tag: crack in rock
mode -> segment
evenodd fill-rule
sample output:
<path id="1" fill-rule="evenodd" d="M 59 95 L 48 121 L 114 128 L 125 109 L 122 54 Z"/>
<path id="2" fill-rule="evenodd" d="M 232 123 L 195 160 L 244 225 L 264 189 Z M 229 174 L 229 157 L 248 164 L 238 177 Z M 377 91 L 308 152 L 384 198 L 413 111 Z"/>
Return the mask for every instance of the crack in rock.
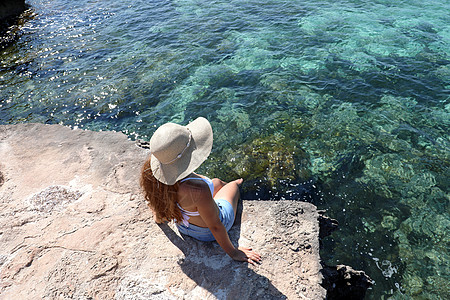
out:
<path id="1" fill-rule="evenodd" d="M 5 180 L 5 178 L 2 172 L 0 170 L 0 187 L 4 184 Z"/>

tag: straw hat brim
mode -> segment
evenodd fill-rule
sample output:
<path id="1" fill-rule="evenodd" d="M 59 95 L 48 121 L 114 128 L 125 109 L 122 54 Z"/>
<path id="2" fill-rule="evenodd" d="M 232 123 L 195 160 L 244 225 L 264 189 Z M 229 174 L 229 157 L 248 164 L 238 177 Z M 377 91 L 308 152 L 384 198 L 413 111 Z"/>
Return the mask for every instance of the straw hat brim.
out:
<path id="1" fill-rule="evenodd" d="M 212 128 L 208 120 L 202 117 L 197 118 L 197 119 L 185 126 L 191 131 L 192 137 L 190 145 L 183 153 L 181 157 L 172 163 L 168 164 L 163 164 L 153 155 L 151 155 L 151 167 L 154 177 L 161 182 L 168 185 L 173 185 L 179 180 L 185 177 L 196 170 L 207 158 L 211 152 L 213 141 L 213 133 Z"/>

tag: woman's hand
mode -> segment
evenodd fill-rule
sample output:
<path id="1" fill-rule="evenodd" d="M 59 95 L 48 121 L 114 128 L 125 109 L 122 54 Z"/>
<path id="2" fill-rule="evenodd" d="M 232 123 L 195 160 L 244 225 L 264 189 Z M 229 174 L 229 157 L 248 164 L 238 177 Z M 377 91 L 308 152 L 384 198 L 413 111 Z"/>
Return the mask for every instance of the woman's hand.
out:
<path id="1" fill-rule="evenodd" d="M 230 255 L 233 260 L 247 262 L 252 264 L 255 265 L 255 263 L 260 263 L 261 261 L 261 255 L 255 252 L 250 248 L 240 247 L 237 248 L 239 249 L 235 249 L 235 251 Z"/>

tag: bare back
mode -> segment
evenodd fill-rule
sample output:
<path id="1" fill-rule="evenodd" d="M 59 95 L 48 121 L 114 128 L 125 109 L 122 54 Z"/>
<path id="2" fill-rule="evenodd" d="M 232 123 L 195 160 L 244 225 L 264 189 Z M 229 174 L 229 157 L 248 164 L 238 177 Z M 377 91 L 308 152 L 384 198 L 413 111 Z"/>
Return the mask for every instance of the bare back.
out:
<path id="1" fill-rule="evenodd" d="M 218 217 L 219 211 L 217 205 L 213 199 L 210 189 L 207 183 L 202 180 L 187 180 L 180 183 L 177 195 L 178 200 L 178 204 L 185 210 L 189 212 L 195 212 L 202 211 L 202 209 L 206 207 L 210 210 L 213 210 Z M 189 223 L 202 227 L 208 227 L 204 219 L 200 216 L 190 216 Z M 191 174 L 190 177 L 195 178 L 196 176 L 199 178 L 201 177 L 196 174 Z"/>

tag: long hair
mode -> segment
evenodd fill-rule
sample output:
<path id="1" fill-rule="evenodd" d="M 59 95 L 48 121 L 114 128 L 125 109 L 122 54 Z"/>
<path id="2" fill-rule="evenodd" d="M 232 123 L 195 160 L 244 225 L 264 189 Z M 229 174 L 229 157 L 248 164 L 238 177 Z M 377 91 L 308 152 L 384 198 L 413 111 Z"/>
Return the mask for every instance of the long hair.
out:
<path id="1" fill-rule="evenodd" d="M 181 222 L 182 218 L 181 212 L 177 204 L 177 200 L 178 182 L 173 185 L 167 185 L 160 182 L 154 177 L 151 168 L 151 161 L 149 157 L 144 164 L 141 171 L 140 185 L 143 190 L 145 198 L 149 207 L 152 209 L 155 215 L 155 220 L 157 223 L 161 223 L 175 219 Z"/>

